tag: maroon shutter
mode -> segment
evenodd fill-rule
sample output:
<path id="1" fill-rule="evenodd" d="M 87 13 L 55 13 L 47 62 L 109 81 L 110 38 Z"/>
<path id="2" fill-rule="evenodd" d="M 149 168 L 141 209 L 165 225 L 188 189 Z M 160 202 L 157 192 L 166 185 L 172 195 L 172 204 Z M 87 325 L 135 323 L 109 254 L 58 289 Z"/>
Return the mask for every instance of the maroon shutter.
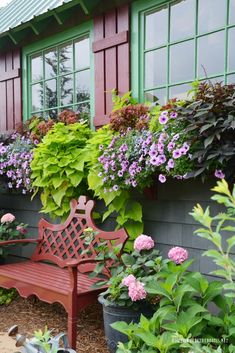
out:
<path id="1" fill-rule="evenodd" d="M 7 53 L 0 53 L 0 132 L 10 131 L 14 129 L 21 122 L 22 118 L 22 101 L 21 90 L 20 57 L 20 49 L 15 50 L 6 52 Z"/>
<path id="2" fill-rule="evenodd" d="M 108 116 L 112 109 L 112 89 L 116 89 L 119 95 L 121 95 L 130 90 L 130 57 L 129 34 L 129 5 L 124 6 L 113 10 L 101 16 L 97 16 L 94 20 L 94 40 L 93 47 L 95 67 L 95 111 L 94 126 L 100 126 L 109 122 Z"/>

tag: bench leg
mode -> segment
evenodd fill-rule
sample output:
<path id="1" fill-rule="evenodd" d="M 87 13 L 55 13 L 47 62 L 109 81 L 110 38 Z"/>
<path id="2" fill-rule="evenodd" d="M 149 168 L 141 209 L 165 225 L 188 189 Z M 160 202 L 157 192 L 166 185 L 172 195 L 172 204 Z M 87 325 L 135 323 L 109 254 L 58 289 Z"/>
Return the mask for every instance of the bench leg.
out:
<path id="1" fill-rule="evenodd" d="M 72 316 L 68 315 L 68 336 L 69 344 L 72 349 L 76 350 L 76 345 L 77 327 L 77 316 Z"/>

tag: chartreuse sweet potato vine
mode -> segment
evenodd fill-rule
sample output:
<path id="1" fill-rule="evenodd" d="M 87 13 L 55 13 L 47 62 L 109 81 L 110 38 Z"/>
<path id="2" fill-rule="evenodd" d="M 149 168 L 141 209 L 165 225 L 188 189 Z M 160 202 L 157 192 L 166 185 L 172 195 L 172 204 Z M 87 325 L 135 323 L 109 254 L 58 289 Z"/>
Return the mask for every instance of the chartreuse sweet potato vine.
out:
<path id="1" fill-rule="evenodd" d="M 92 136 L 93 132 L 86 124 L 78 123 L 72 124 L 67 126 L 62 123 L 56 123 L 34 150 L 34 156 L 31 165 L 32 173 L 31 177 L 35 191 L 35 195 L 40 189 L 41 193 L 41 199 L 43 207 L 41 212 L 48 213 L 52 216 L 60 216 L 63 218 L 67 216 L 69 211 L 69 203 L 72 198 L 75 198 L 84 193 L 87 194 L 87 178 L 88 170 L 84 164 L 85 160 L 84 148 L 88 139 Z"/>
<path id="2" fill-rule="evenodd" d="M 105 202 L 107 209 L 103 216 L 103 221 L 113 212 L 117 212 L 117 228 L 125 227 L 130 235 L 130 240 L 126 247 L 130 247 L 133 239 L 143 231 L 142 214 L 142 209 L 140 204 L 132 200 L 129 191 L 125 190 L 120 190 L 106 193 L 101 179 L 98 175 L 100 171 L 100 164 L 97 160 L 102 153 L 100 146 L 108 146 L 113 138 L 114 134 L 107 125 L 95 132 L 91 130 L 86 124 L 77 123 L 65 126 L 63 123 L 56 123 L 34 150 L 34 156 L 31 165 L 32 173 L 31 177 L 33 187 L 36 193 L 41 192 L 41 199 L 43 206 L 41 212 L 48 213 L 53 217 L 58 216 L 65 218 L 69 212 L 69 203 L 72 198 L 78 198 L 79 195 L 86 194 L 90 190 L 93 196 Z"/>

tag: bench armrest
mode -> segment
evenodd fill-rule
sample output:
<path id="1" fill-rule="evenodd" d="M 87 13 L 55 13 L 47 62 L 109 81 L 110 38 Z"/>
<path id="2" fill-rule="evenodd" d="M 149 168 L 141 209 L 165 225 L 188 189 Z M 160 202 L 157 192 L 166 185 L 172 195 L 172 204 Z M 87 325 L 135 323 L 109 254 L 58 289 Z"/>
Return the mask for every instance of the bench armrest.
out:
<path id="1" fill-rule="evenodd" d="M 15 240 L 10 240 L 4 241 L 0 241 L 0 247 L 4 245 L 9 245 L 24 243 L 38 243 L 42 240 L 38 239 L 17 239 Z"/>
<path id="2" fill-rule="evenodd" d="M 73 259 L 68 259 L 70 260 L 66 261 L 67 262 L 63 264 L 57 263 L 59 266 L 59 267 L 64 268 L 69 267 L 67 268 L 72 268 L 77 267 L 80 261 L 81 260 Z"/>

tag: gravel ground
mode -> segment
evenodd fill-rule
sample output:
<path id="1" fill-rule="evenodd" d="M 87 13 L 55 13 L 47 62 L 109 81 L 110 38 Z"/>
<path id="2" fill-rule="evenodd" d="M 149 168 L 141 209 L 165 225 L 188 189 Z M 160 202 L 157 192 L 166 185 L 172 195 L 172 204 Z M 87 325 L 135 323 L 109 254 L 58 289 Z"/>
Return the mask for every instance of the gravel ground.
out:
<path id="1" fill-rule="evenodd" d="M 53 334 L 66 331 L 67 319 L 67 315 L 61 304 L 48 304 L 40 301 L 36 298 L 23 299 L 18 297 L 9 306 L 0 306 L 0 331 L 5 332 L 14 324 L 18 324 L 20 333 L 26 333 L 30 338 L 35 330 L 44 329 L 46 324 L 49 330 L 53 329 Z M 87 352 L 92 353 L 108 353 L 104 336 L 102 314 L 101 306 L 97 303 L 88 307 L 80 313 L 78 320 L 77 349 L 77 353 L 83 353 Z M 1 338 L 0 340 L 0 353 L 4 352 L 4 347 L 1 347 Z"/>

